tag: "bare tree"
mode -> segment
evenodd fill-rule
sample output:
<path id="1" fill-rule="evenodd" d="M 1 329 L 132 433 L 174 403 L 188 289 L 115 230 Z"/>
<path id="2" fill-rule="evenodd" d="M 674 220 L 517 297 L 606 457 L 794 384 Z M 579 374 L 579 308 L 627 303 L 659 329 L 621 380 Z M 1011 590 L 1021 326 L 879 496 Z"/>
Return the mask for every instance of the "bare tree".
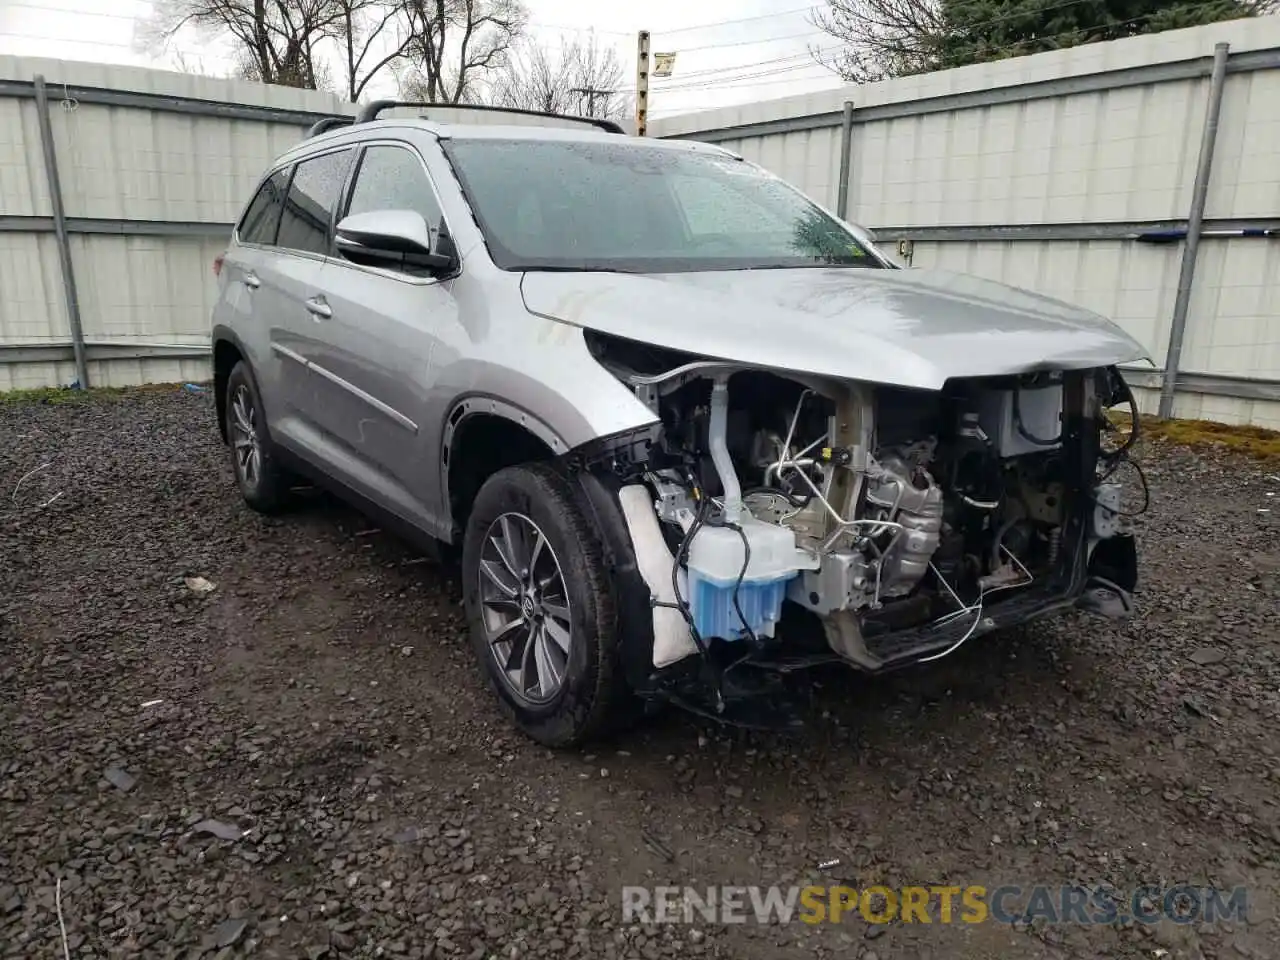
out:
<path id="1" fill-rule="evenodd" d="M 526 26 L 527 14 L 521 0 L 403 0 L 408 18 L 410 37 L 406 51 L 415 66 L 401 76 L 402 94 L 409 98 L 436 103 L 460 103 L 476 98 L 476 86 L 504 64 L 514 42 Z"/>
<path id="2" fill-rule="evenodd" d="M 405 0 L 333 0 L 339 10 L 331 34 L 339 47 L 345 83 L 345 95 L 353 103 L 357 101 L 369 83 L 381 72 L 405 56 L 413 40 Z"/>
<path id="3" fill-rule="evenodd" d="M 814 25 L 847 45 L 832 58 L 811 49 L 814 57 L 851 82 L 874 82 L 885 78 L 924 72 L 936 65 L 936 44 L 944 29 L 939 0 L 827 0 L 828 8 L 814 16 Z"/>
<path id="4" fill-rule="evenodd" d="M 558 52 L 530 41 L 516 44 L 490 84 L 488 99 L 496 105 L 563 114 L 572 114 L 618 120 L 627 114 L 627 102 L 623 91 L 623 71 L 615 49 L 601 46 L 594 34 L 586 40 L 561 41 Z"/>
<path id="5" fill-rule="evenodd" d="M 192 54 L 182 49 L 176 48 L 167 51 L 169 68 L 176 72 L 196 76 L 212 76 L 212 72 L 207 68 L 203 56 Z"/>
<path id="6" fill-rule="evenodd" d="M 319 90 L 327 73 L 317 54 L 317 47 L 334 32 L 341 6 L 334 0 L 157 0 L 152 21 L 143 30 L 152 45 L 163 48 L 183 27 L 192 26 L 207 34 L 227 34 L 234 40 L 241 72 L 245 77 L 263 82 Z"/>

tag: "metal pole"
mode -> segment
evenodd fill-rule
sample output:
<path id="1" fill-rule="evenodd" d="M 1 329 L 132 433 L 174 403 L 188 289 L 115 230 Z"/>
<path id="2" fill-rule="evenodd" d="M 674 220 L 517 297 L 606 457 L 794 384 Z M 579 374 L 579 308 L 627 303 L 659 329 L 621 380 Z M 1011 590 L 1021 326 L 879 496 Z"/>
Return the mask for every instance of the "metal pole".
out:
<path id="1" fill-rule="evenodd" d="M 34 86 L 43 156 L 51 200 L 54 224 L 78 384 L 81 390 L 89 387 L 84 338 L 59 177 L 49 111 L 48 95 L 44 75 L 35 75 Z"/>
<path id="2" fill-rule="evenodd" d="M 836 213 L 840 218 L 845 219 L 847 214 L 849 179 L 850 175 L 853 115 L 854 103 L 847 100 L 843 105 L 842 128 L 840 154 L 838 194 Z"/>
<path id="3" fill-rule="evenodd" d="M 1208 101 L 1188 221 L 1187 234 L 1180 270 L 1163 377 L 1158 413 L 1161 418 L 1172 417 L 1175 390 L 1191 295 L 1203 218 L 1219 122 L 1230 44 L 1223 42 L 1215 45 Z"/>
<path id="4" fill-rule="evenodd" d="M 648 91 L 649 87 L 650 57 L 650 32 L 641 29 L 637 36 L 637 69 L 636 92 L 636 117 L 637 135 L 642 137 L 647 135 Z"/>

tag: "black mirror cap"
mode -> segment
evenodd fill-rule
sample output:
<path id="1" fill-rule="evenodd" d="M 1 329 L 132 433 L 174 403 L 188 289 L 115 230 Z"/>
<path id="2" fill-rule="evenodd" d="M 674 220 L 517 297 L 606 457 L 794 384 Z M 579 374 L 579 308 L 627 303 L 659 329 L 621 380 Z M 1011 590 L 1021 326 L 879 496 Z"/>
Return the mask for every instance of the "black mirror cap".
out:
<path id="1" fill-rule="evenodd" d="M 429 276 L 449 276 L 456 272 L 458 265 L 457 257 L 447 252 L 424 252 L 419 249 L 409 250 L 398 250 L 393 248 L 366 246 L 349 238 L 339 237 L 336 243 L 337 250 L 346 259 L 359 265 L 395 269 L 407 269 L 425 272 Z"/>

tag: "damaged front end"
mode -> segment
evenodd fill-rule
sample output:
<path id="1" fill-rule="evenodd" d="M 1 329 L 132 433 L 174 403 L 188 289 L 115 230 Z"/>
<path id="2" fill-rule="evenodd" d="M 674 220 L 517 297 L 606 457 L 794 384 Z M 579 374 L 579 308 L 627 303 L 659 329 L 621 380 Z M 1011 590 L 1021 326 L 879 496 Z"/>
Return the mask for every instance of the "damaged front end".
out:
<path id="1" fill-rule="evenodd" d="M 770 693 L 772 676 L 835 660 L 871 673 L 942 658 L 975 637 L 1074 605 L 1111 617 L 1131 612 L 1137 561 L 1117 473 L 1133 443 L 1104 451 L 1105 409 L 1133 398 L 1115 368 L 1046 369 L 1013 376 L 955 379 L 936 392 L 787 374 L 731 362 L 704 360 L 590 331 L 586 336 L 596 359 L 633 390 L 658 418 L 651 427 L 581 447 L 572 454 L 606 544 L 619 589 L 625 665 L 632 687 L 645 696 L 670 699 L 719 717 L 741 697 Z"/>

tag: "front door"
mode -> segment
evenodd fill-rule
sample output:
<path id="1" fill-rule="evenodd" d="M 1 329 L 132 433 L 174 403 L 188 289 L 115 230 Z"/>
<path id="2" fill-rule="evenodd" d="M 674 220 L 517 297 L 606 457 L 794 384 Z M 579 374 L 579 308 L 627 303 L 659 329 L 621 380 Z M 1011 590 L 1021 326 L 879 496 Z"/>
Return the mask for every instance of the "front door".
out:
<path id="1" fill-rule="evenodd" d="M 461 333 L 451 282 L 411 267 L 393 269 L 364 266 L 336 258 L 326 263 L 321 279 L 321 293 L 330 314 L 325 324 L 324 372 L 340 390 L 333 428 L 359 461 L 361 490 L 402 516 L 432 530 L 443 520 L 432 509 L 438 473 L 438 451 L 425 449 L 421 439 L 434 369 L 450 361 L 456 351 L 456 339 Z M 443 221 L 440 205 L 419 154 L 406 144 L 380 141 L 364 146 L 342 216 L 384 210 L 409 210 L 421 214 L 429 227 L 434 249 L 439 247 Z"/>

